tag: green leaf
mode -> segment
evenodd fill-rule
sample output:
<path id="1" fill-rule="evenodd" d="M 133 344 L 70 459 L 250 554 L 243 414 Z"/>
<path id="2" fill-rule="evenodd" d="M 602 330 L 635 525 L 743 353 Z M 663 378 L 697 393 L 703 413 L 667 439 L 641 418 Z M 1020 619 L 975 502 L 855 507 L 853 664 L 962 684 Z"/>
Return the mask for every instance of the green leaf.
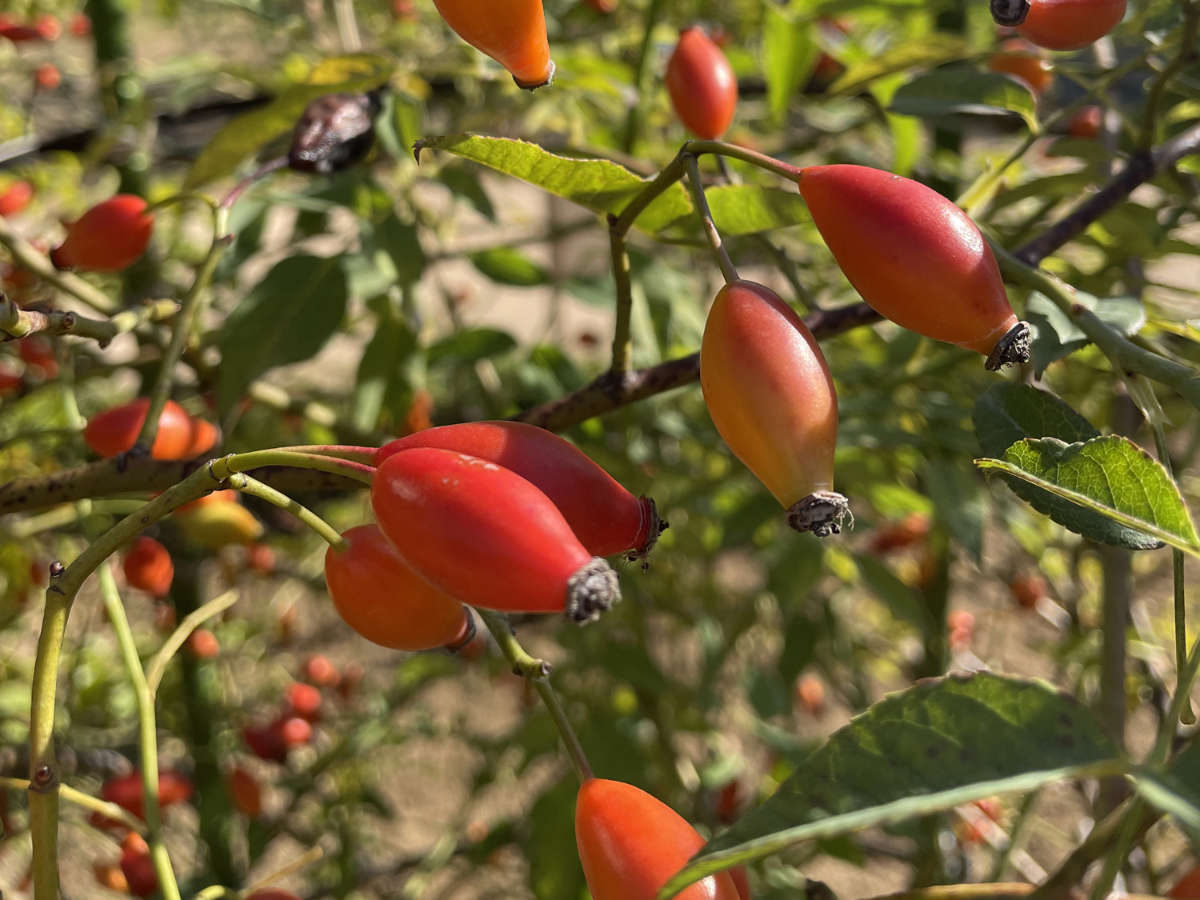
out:
<path id="1" fill-rule="evenodd" d="M 1142 771 L 1133 773 L 1136 790 L 1152 805 L 1174 817 L 1189 833 L 1195 842 L 1200 843 L 1200 742 L 1193 741 L 1170 765 L 1165 772 Z"/>
<path id="2" fill-rule="evenodd" d="M 429 347 L 427 354 L 428 362 L 431 366 L 442 362 L 457 363 L 468 363 L 505 354 L 517 346 L 515 339 L 506 332 L 488 328 L 469 328 L 461 330 Z"/>
<path id="3" fill-rule="evenodd" d="M 1053 437 L 1067 443 L 1086 441 L 1099 436 L 1099 432 L 1090 423 L 1062 401 L 1047 392 L 1023 385 L 1005 384 L 991 387 L 977 401 L 972 414 L 978 440 L 986 456 L 1002 458 L 1011 445 L 1025 438 Z M 1100 514 L 1060 499 L 1052 493 L 1015 478 L 1006 478 L 1007 485 L 1021 498 L 1068 529 L 1103 542 L 1134 549 L 1154 549 L 1162 545 L 1141 531 L 1125 527 Z"/>
<path id="4" fill-rule="evenodd" d="M 418 143 L 416 153 L 424 149 L 443 150 L 520 179 L 602 215 L 620 213 L 649 182 L 610 160 L 580 159 L 555 155 L 535 144 L 516 140 L 462 134 L 427 139 Z M 731 235 L 751 233 L 795 224 L 807 217 L 799 192 L 751 185 L 725 185 L 706 191 L 714 218 L 721 231 Z M 648 205 L 636 222 L 638 229 L 654 234 L 675 226 L 697 231 L 698 225 L 691 201 L 682 185 L 676 183 Z"/>
<path id="5" fill-rule="evenodd" d="M 323 60 L 310 72 L 306 83 L 291 86 L 265 106 L 233 119 L 218 132 L 195 160 L 185 180 L 184 190 L 193 189 L 230 174 L 248 157 L 274 139 L 291 131 L 308 103 L 320 96 L 341 92 L 361 92 L 377 87 L 387 81 L 396 65 L 393 59 L 371 54 L 351 54 Z"/>
<path id="6" fill-rule="evenodd" d="M 769 799 L 708 843 L 694 859 L 657 894 L 664 899 L 707 874 L 770 855 L 800 841 L 823 838 L 935 812 L 998 793 L 1031 790 L 1050 782 L 1087 773 L 1122 771 L 1116 751 L 1088 709 L 1046 684 L 983 673 L 927 680 L 884 699 L 831 736 L 828 741 L 805 759 Z"/>
<path id="7" fill-rule="evenodd" d="M 918 629 L 923 636 L 929 634 L 932 628 L 938 625 L 931 621 L 929 611 L 923 602 L 921 593 L 901 581 L 882 560 L 867 554 L 856 555 L 856 563 L 865 582 L 885 604 L 894 616 L 907 621 Z"/>
<path id="8" fill-rule="evenodd" d="M 218 393 L 222 415 L 230 409 L 250 382 L 272 368 L 308 359 L 317 353 L 339 326 L 345 311 L 348 291 L 344 272 L 336 258 L 294 256 L 283 260 L 270 270 L 227 319 L 217 341 L 221 354 Z"/>
<path id="9" fill-rule="evenodd" d="M 1061 309 L 1039 292 L 1032 292 L 1025 307 L 1025 318 L 1034 329 L 1032 359 L 1036 378 L 1040 379 L 1047 366 L 1088 344 L 1088 338 Z M 1094 296 L 1080 291 L 1075 291 L 1075 302 L 1095 313 L 1101 320 L 1126 336 L 1134 335 L 1146 324 L 1145 306 L 1135 297 L 1116 297 L 1099 300 Z"/>
<path id="10" fill-rule="evenodd" d="M 763 28 L 763 68 L 767 84 L 768 107 L 773 121 L 777 124 L 783 124 L 792 96 L 810 79 L 821 50 L 813 39 L 811 24 L 797 21 L 781 8 L 773 4 L 768 6 Z"/>
<path id="11" fill-rule="evenodd" d="M 519 286 L 533 286 L 547 283 L 549 279 L 548 273 L 517 249 L 510 247 L 498 247 L 470 254 L 470 260 L 479 271 L 496 283 Z"/>
<path id="12" fill-rule="evenodd" d="M 390 213 L 382 220 L 369 229 L 363 229 L 364 253 L 371 249 L 384 253 L 390 260 L 394 267 L 397 281 L 404 284 L 414 284 L 419 281 L 426 265 L 426 257 L 419 241 L 416 229 L 413 225 L 400 220 L 394 213 Z"/>
<path id="13" fill-rule="evenodd" d="M 998 469 L 1070 501 L 1200 558 L 1200 541 L 1178 487 L 1161 465 L 1133 442 L 1122 436 L 1112 435 L 1069 444 L 1055 438 L 1027 439 L 1017 442 L 1005 451 L 1005 460 L 978 459 L 975 464 L 985 469 Z"/>
<path id="14" fill-rule="evenodd" d="M 893 96 L 890 111 L 897 114 L 935 119 L 956 115 L 1016 115 L 1023 119 L 1031 130 L 1037 130 L 1035 100 L 1028 88 L 1011 78 L 997 73 L 955 69 L 937 70 L 918 76 L 900 87 Z"/>
<path id="15" fill-rule="evenodd" d="M 880 77 L 917 68 L 929 68 L 966 56 L 968 49 L 966 42 L 960 38 L 935 33 L 923 35 L 919 38 L 881 53 L 849 67 L 830 87 L 830 92 L 840 94 L 860 90 L 863 86 Z"/>
<path id="16" fill-rule="evenodd" d="M 962 545 L 977 563 L 982 563 L 985 505 L 980 477 L 964 460 L 936 457 L 925 462 L 923 482 L 942 522 L 952 539 Z"/>
<path id="17" fill-rule="evenodd" d="M 364 350 L 358 369 L 354 391 L 352 420 L 355 426 L 366 433 L 375 429 L 389 393 L 408 392 L 406 362 L 417 346 L 417 337 L 403 320 L 393 312 L 386 298 L 380 298 L 380 312 L 374 334 Z"/>

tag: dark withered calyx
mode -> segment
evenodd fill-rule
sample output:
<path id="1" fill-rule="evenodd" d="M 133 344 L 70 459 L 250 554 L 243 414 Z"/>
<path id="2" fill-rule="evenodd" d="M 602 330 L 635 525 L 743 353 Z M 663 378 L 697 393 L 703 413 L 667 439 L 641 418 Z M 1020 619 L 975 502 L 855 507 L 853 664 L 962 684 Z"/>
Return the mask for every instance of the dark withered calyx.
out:
<path id="1" fill-rule="evenodd" d="M 296 125 L 287 158 L 289 167 L 295 170 L 327 174 L 342 170 L 362 160 L 369 152 L 374 142 L 374 119 L 381 107 L 379 90 L 361 94 L 338 93 L 322 96 L 309 103 Z"/>

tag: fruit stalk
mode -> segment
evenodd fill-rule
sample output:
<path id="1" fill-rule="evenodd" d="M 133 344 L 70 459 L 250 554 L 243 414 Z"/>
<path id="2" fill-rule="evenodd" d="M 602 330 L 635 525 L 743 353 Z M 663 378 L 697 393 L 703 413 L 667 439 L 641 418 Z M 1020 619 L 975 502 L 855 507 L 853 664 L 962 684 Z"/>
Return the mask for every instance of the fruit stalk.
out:
<path id="1" fill-rule="evenodd" d="M 695 210 L 701 221 L 702 229 L 721 270 L 727 284 L 739 279 L 738 273 L 723 243 L 719 232 L 715 224 L 704 192 L 696 155 L 684 152 L 681 156 L 687 175 L 687 184 L 692 197 Z"/>
<path id="2" fill-rule="evenodd" d="M 143 790 L 142 816 L 146 825 L 146 837 L 155 871 L 164 900 L 180 900 L 180 894 L 161 834 L 161 815 L 158 794 L 159 774 L 156 739 L 157 735 L 154 702 L 110 566 L 100 567 L 99 580 L 105 610 L 116 636 L 123 663 L 134 691 L 138 720 L 138 740 Z"/>
<path id="3" fill-rule="evenodd" d="M 502 653 L 512 666 L 514 673 L 529 680 L 536 690 L 551 716 L 562 740 L 572 765 L 581 783 L 593 777 L 591 768 L 581 744 L 549 682 L 550 664 L 529 654 L 517 640 L 508 619 L 503 615 L 483 609 L 475 609 L 488 628 Z"/>
<path id="4" fill-rule="evenodd" d="M 235 473 L 229 477 L 228 484 L 232 488 L 255 496 L 291 513 L 339 552 L 344 551 L 347 545 L 340 533 L 319 516 L 287 495 L 243 473 Z"/>

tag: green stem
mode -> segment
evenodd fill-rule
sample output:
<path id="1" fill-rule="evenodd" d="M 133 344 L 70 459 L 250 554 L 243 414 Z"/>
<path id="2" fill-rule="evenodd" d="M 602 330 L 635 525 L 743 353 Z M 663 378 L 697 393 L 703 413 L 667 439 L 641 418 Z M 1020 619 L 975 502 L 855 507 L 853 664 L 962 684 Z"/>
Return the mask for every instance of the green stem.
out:
<path id="1" fill-rule="evenodd" d="M 650 68 L 649 63 L 652 57 L 654 31 L 663 13 L 665 5 L 664 0 L 650 0 L 642 25 L 642 41 L 635 66 L 633 83 L 636 93 L 635 100 L 628 113 L 621 145 L 624 153 L 632 153 L 637 140 L 640 129 L 643 104 L 650 87 Z"/>
<path id="2" fill-rule="evenodd" d="M 280 447 L 274 449 L 296 452 L 321 455 L 369 464 L 373 462 L 378 448 L 346 445 L 296 445 Z"/>
<path id="3" fill-rule="evenodd" d="M 1196 408 L 1200 409 L 1200 376 L 1192 369 L 1140 347 L 1101 320 L 1091 311 L 1077 302 L 1074 288 L 1044 272 L 1026 265 L 993 242 L 989 241 L 1006 279 L 1029 287 L 1042 293 L 1066 315 L 1124 372 L 1140 373 L 1173 389 Z"/>
<path id="4" fill-rule="evenodd" d="M 1185 0 L 1182 4 L 1184 20 L 1181 33 L 1179 50 L 1171 61 L 1153 82 L 1147 91 L 1146 101 L 1143 111 L 1143 121 L 1140 145 L 1141 150 L 1148 150 L 1154 146 L 1158 128 L 1158 115 L 1164 93 L 1170 81 L 1184 69 L 1194 57 L 1198 34 L 1200 30 L 1200 3 L 1195 0 Z"/>
<path id="5" fill-rule="evenodd" d="M 157 433 L 159 418 L 170 395 L 174 372 L 192 331 L 202 315 L 208 295 L 207 287 L 223 254 L 231 242 L 231 237 L 226 234 L 229 214 L 227 209 L 217 209 L 214 213 L 213 237 L 209 251 L 197 272 L 191 287 L 182 302 L 169 345 L 164 353 L 156 379 L 150 394 L 150 404 L 136 446 L 148 451 L 152 447 Z"/>
<path id="6" fill-rule="evenodd" d="M 67 334 L 95 339 L 103 349 L 115 336 L 132 330 L 142 323 L 171 319 L 179 310 L 179 304 L 173 301 L 161 300 L 119 313 L 108 319 L 87 318 L 72 311 L 56 310 L 25 310 L 0 291 L 0 334 L 13 338 L 20 338 L 39 332 L 50 335 Z"/>
<path id="7" fill-rule="evenodd" d="M 158 796 L 159 771 L 158 766 L 156 725 L 154 703 L 116 584 L 109 566 L 102 566 L 98 572 L 104 606 L 117 638 L 119 648 L 127 674 L 133 686 L 138 715 L 141 768 L 143 787 L 143 811 L 150 854 L 164 900 L 180 900 L 179 890 L 161 834 L 161 813 Z"/>
<path id="8" fill-rule="evenodd" d="M 208 468 L 217 482 L 222 482 L 232 474 L 261 467 L 282 466 L 341 475 L 358 481 L 368 486 L 372 484 L 375 470 L 372 466 L 348 460 L 316 454 L 271 449 L 234 454 L 210 461 Z"/>
<path id="9" fill-rule="evenodd" d="M 657 174 L 620 213 L 610 227 L 623 237 L 630 229 L 638 217 L 654 200 L 682 178 L 685 173 L 681 158 L 677 156 Z"/>
<path id="10" fill-rule="evenodd" d="M 695 210 L 700 219 L 705 236 L 721 270 L 727 284 L 739 280 L 738 273 L 730 258 L 714 221 L 704 192 L 696 156 L 690 154 L 682 154 L 683 163 L 687 174 L 687 184 L 692 197 Z"/>
<path id="11" fill-rule="evenodd" d="M 793 182 L 798 182 L 802 175 L 803 169 L 750 149 L 722 141 L 687 141 L 680 152 L 697 156 L 710 153 L 739 160 L 763 169 Z"/>
<path id="12" fill-rule="evenodd" d="M 610 372 L 620 375 L 630 372 L 632 365 L 631 342 L 631 328 L 632 294 L 630 261 L 627 252 L 623 232 L 617 227 L 618 219 L 611 214 L 608 218 L 611 259 L 616 291 L 615 319 Z"/>
<path id="13" fill-rule="evenodd" d="M 207 620 L 235 604 L 239 596 L 237 590 L 229 590 L 199 607 L 187 615 L 183 619 L 154 656 L 146 670 L 146 681 L 152 697 L 156 695 L 167 665 L 194 630 Z"/>
<path id="14" fill-rule="evenodd" d="M 291 513 L 316 533 L 338 552 L 344 552 L 348 546 L 346 541 L 339 532 L 319 516 L 287 495 L 243 473 L 235 473 L 229 477 L 228 483 L 231 488 L 253 495 Z"/>
<path id="15" fill-rule="evenodd" d="M 581 744 L 548 680 L 550 665 L 545 661 L 531 656 L 518 642 L 508 620 L 502 615 L 484 609 L 475 609 L 488 628 L 503 654 L 512 666 L 515 674 L 529 679 L 534 686 L 551 716 L 559 733 L 574 769 L 581 782 L 592 778 L 593 774 Z"/>
<path id="16" fill-rule="evenodd" d="M 132 831 L 141 832 L 145 829 L 145 823 L 117 804 L 102 800 L 64 784 L 60 784 L 58 790 L 60 798 L 78 806 L 119 822 Z M 27 779 L 0 776 L 0 788 L 18 791 L 29 789 L 31 782 Z"/>
<path id="17" fill-rule="evenodd" d="M 10 253 L 16 263 L 34 273 L 37 277 L 99 312 L 109 314 L 117 312 L 117 304 L 105 294 L 83 279 L 69 272 L 59 272 L 52 264 L 47 255 L 20 238 L 4 217 L 0 216 L 0 242 Z"/>

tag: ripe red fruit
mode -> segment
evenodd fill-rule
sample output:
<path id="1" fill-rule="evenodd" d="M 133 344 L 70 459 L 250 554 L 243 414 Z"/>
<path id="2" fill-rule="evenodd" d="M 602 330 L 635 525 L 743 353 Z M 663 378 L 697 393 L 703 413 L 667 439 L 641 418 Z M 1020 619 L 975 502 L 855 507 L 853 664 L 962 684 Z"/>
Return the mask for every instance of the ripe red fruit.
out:
<path id="1" fill-rule="evenodd" d="M 58 19 L 54 15 L 48 14 L 41 14 L 37 19 L 34 26 L 36 31 L 43 40 L 50 41 L 56 40 L 61 34 L 61 25 Z"/>
<path id="2" fill-rule="evenodd" d="M 542 0 L 433 0 L 445 22 L 466 42 L 498 62 L 510 72 L 519 87 L 532 90 L 547 84 L 552 80 L 555 67 L 550 58 Z"/>
<path id="3" fill-rule="evenodd" d="M 837 424 L 837 399 L 829 369 L 817 342 L 798 315 L 769 288 L 749 281 L 735 281 L 721 288 L 708 314 L 700 351 L 700 383 L 711 418 L 725 442 L 786 509 L 790 526 L 822 536 L 840 531 L 840 519 L 848 512 L 845 498 L 833 491 L 834 459 Z"/>
<path id="4" fill-rule="evenodd" d="M 138 770 L 126 775 L 111 778 L 102 785 L 101 792 L 102 799 L 116 804 L 139 818 L 144 818 L 142 775 Z M 169 770 L 164 770 L 159 772 L 158 787 L 158 800 L 160 809 L 188 801 L 194 789 L 191 780 L 183 774 Z"/>
<path id="5" fill-rule="evenodd" d="M 1053 67 L 1033 45 L 1019 38 L 1003 41 L 997 51 L 988 58 L 988 68 L 992 71 L 1013 76 L 1027 86 L 1034 95 L 1039 96 L 1045 92 L 1054 80 Z"/>
<path id="6" fill-rule="evenodd" d="M 1170 890 L 1166 895 L 1174 900 L 1200 900 L 1200 866 L 1196 866 L 1186 873 Z"/>
<path id="7" fill-rule="evenodd" d="M 9 183 L 0 193 L 0 217 L 9 217 L 17 214 L 27 207 L 31 201 L 34 194 L 34 188 L 30 182 L 23 180 L 17 180 Z"/>
<path id="8" fill-rule="evenodd" d="M 857 165 L 810 166 L 799 170 L 798 184 L 819 231 L 851 284 L 874 310 L 903 327 L 932 338 L 961 346 L 988 356 L 987 367 L 994 370 L 1007 362 L 1028 360 L 1028 326 L 1018 321 L 1010 306 L 995 258 L 977 226 L 953 203 L 922 184 L 885 171 Z"/>
<path id="9" fill-rule="evenodd" d="M 417 447 L 432 447 L 477 457 L 508 469 L 532 483 L 554 503 L 585 548 L 596 557 L 631 551 L 639 558 L 649 552 L 663 527 L 653 500 L 631 494 L 573 444 L 546 430 L 529 424 L 507 421 L 485 421 L 429 428 L 385 444 L 375 454 L 374 462 L 376 466 L 399 451 Z"/>
<path id="10" fill-rule="evenodd" d="M 580 624 L 595 619 L 621 597 L 616 575 L 603 559 L 590 555 L 551 500 L 528 480 L 493 463 L 453 451 L 421 447 L 394 454 L 378 467 L 371 490 L 372 505 L 381 530 L 416 572 L 458 600 L 474 606 L 517 612 L 563 612 Z"/>
<path id="11" fill-rule="evenodd" d="M 299 682 L 293 682 L 287 689 L 285 700 L 290 714 L 311 721 L 317 720 L 320 716 L 320 709 L 322 701 L 322 696 L 319 690 L 314 686 Z"/>
<path id="12" fill-rule="evenodd" d="M 1099 134 L 1103 120 L 1103 111 L 1101 107 L 1096 105 L 1089 105 L 1083 107 L 1076 112 L 1069 122 L 1067 127 L 1068 133 L 1072 136 L 1087 139 L 1095 138 Z"/>
<path id="13" fill-rule="evenodd" d="M 675 113 L 688 130 L 702 139 L 715 140 L 725 133 L 732 120 L 738 97 L 738 86 L 733 70 L 721 49 L 696 25 L 682 30 L 677 44 L 667 64 L 665 81 Z"/>
<path id="14" fill-rule="evenodd" d="M 275 762 L 282 762 L 286 760 L 288 747 L 284 742 L 276 722 L 266 726 L 247 726 L 243 728 L 242 736 L 248 748 L 257 756 L 262 759 Z"/>
<path id="15" fill-rule="evenodd" d="M 733 882 L 737 892 L 739 900 L 751 900 L 751 893 L 748 875 L 744 866 L 739 866 L 728 870 L 728 874 Z"/>
<path id="16" fill-rule="evenodd" d="M 93 864 L 93 874 L 97 883 L 111 891 L 119 893 L 129 893 L 129 886 L 119 864 L 109 864 L 97 862 Z"/>
<path id="17" fill-rule="evenodd" d="M 1016 28 L 1018 33 L 1039 46 L 1055 50 L 1076 50 L 1091 44 L 1111 31 L 1123 19 L 1126 9 L 1126 0 L 1030 0 L 1029 9 L 1024 22 Z"/>
<path id="18" fill-rule="evenodd" d="M 616 8 L 617 4 L 616 0 L 584 0 L 585 4 L 597 12 L 603 14 L 611 14 Z"/>
<path id="19" fill-rule="evenodd" d="M 33 334 L 18 341 L 18 354 L 27 365 L 38 371 L 47 379 L 53 379 L 58 374 L 59 366 L 55 357 L 53 344 L 43 335 Z"/>
<path id="20" fill-rule="evenodd" d="M 309 657 L 304 666 L 305 676 L 311 683 L 323 687 L 335 687 L 340 680 L 340 673 L 327 657 L 318 654 Z"/>
<path id="21" fill-rule="evenodd" d="M 189 441 L 182 458 L 192 458 L 208 452 L 216 444 L 220 437 L 220 429 L 206 420 L 198 418 L 190 418 L 190 424 Z"/>
<path id="22" fill-rule="evenodd" d="M 469 632 L 469 613 L 459 601 L 423 579 L 401 556 L 377 525 L 369 524 L 349 529 L 343 535 L 349 546 L 341 553 L 331 546 L 325 556 L 325 577 L 336 611 L 348 625 L 368 640 L 386 647 L 413 651 L 431 649 L 459 643 Z"/>
<path id="23" fill-rule="evenodd" d="M 122 843 L 122 851 L 120 859 L 120 868 L 127 882 L 129 891 L 133 896 L 148 897 L 158 890 L 158 882 L 145 840 L 135 832 L 130 832 Z"/>
<path id="24" fill-rule="evenodd" d="M 92 24 L 90 18 L 85 13 L 79 12 L 74 15 L 71 19 L 68 27 L 70 32 L 73 36 L 82 37 L 90 35 L 92 31 Z"/>
<path id="25" fill-rule="evenodd" d="M 38 89 L 47 90 L 55 90 L 61 85 L 61 74 L 58 68 L 52 63 L 43 63 L 35 69 L 34 77 L 35 85 Z"/>
<path id="26" fill-rule="evenodd" d="M 589 890 L 595 900 L 654 900 L 658 890 L 704 845 L 704 840 L 688 822 L 652 795 L 626 783 L 592 778 L 585 781 L 579 790 L 575 815 L 575 828 L 579 855 Z M 677 900 L 739 900 L 739 893 L 730 875 L 724 872 L 708 877 L 676 894 Z"/>
<path id="27" fill-rule="evenodd" d="M 284 746 L 290 748 L 307 744 L 312 738 L 312 726 L 309 720 L 296 716 L 282 718 L 274 725 Z"/>
<path id="28" fill-rule="evenodd" d="M 870 553 L 880 555 L 908 547 L 922 540 L 929 534 L 930 522 L 926 515 L 914 512 L 909 514 L 902 519 L 882 526 L 876 530 L 869 544 Z"/>
<path id="29" fill-rule="evenodd" d="M 241 813 L 251 819 L 257 818 L 262 812 L 262 795 L 260 786 L 256 778 L 242 767 L 237 765 L 230 773 L 228 782 L 230 794 L 234 807 Z"/>
<path id="30" fill-rule="evenodd" d="M 143 199 L 134 195 L 120 194 L 93 206 L 68 228 L 64 242 L 50 253 L 52 261 L 57 268 L 74 268 L 98 271 L 119 271 L 125 269 L 143 255 L 149 243 L 153 229 L 154 216 L 146 211 L 147 205 Z"/>
<path id="31" fill-rule="evenodd" d="M 220 649 L 219 641 L 209 629 L 198 629 L 189 635 L 187 642 L 187 647 L 194 657 L 201 660 L 206 660 L 214 658 L 219 655 Z"/>
<path id="32" fill-rule="evenodd" d="M 735 821 L 745 802 L 745 797 L 741 782 L 737 779 L 733 779 L 725 784 L 718 793 L 715 805 L 715 811 L 718 821 L 726 825 Z"/>
<path id="33" fill-rule="evenodd" d="M 131 586 L 149 593 L 157 598 L 165 597 L 169 590 L 173 579 L 174 569 L 170 554 L 164 546 L 153 538 L 143 535 L 137 538 L 125 555 L 123 562 L 123 569 L 126 579 Z"/>
<path id="34" fill-rule="evenodd" d="M 810 673 L 802 676 L 796 682 L 794 690 L 796 699 L 810 716 L 819 717 L 825 713 L 825 689 L 821 680 L 815 675 Z"/>
<path id="35" fill-rule="evenodd" d="M 122 454 L 133 447 L 144 423 L 149 409 L 149 398 L 140 398 L 95 415 L 88 422 L 84 432 L 84 441 L 99 456 L 107 458 Z M 191 422 L 186 412 L 175 401 L 167 401 L 161 414 L 155 439 L 150 456 L 156 459 L 184 459 L 191 436 Z"/>
<path id="36" fill-rule="evenodd" d="M 0 397 L 18 392 L 24 382 L 21 376 L 12 372 L 0 368 Z"/>
<path id="37" fill-rule="evenodd" d="M 1016 574 L 1010 581 L 1008 585 L 1012 596 L 1019 606 L 1026 609 L 1033 609 L 1043 597 L 1049 596 L 1049 589 L 1046 580 L 1040 573 L 1031 571 Z"/>

